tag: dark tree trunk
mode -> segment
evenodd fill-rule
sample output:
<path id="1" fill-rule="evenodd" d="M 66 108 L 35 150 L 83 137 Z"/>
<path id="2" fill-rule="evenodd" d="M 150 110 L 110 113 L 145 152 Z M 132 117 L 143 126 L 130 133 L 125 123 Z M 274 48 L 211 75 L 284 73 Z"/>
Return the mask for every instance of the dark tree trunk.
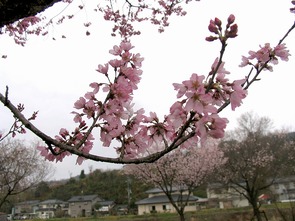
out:
<path id="1" fill-rule="evenodd" d="M 52 6 L 54 3 L 62 1 L 63 0 L 1 0 L 0 3 L 0 28 L 1 28 L 6 25 L 10 24 L 23 18 L 35 15 L 39 13 Z"/>
<path id="2" fill-rule="evenodd" d="M 256 198 L 255 198 L 251 200 L 250 204 L 252 205 L 253 213 L 254 220 L 261 221 L 262 221 L 262 217 L 259 207 L 258 203 Z"/>
<path id="3" fill-rule="evenodd" d="M 179 218 L 180 221 L 185 221 L 185 217 L 184 212 L 185 211 L 181 210 L 178 212 L 180 220 Z"/>

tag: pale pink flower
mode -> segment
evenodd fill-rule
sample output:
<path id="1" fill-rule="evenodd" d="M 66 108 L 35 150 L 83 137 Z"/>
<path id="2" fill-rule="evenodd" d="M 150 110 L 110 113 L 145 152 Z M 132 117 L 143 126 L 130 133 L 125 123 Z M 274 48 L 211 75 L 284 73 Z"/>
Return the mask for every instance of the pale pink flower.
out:
<path id="1" fill-rule="evenodd" d="M 155 112 L 151 112 L 149 113 L 150 115 L 148 118 L 146 115 L 144 122 L 149 123 L 150 122 L 154 122 L 152 121 L 158 122 L 159 120 L 159 118 L 158 118 L 156 113 Z"/>
<path id="2" fill-rule="evenodd" d="M 252 64 L 250 63 L 248 58 L 244 56 L 242 56 L 242 63 L 238 66 L 240 67 L 244 67 L 248 65 L 248 64 Z"/>
<path id="3" fill-rule="evenodd" d="M 225 70 L 224 65 L 226 63 L 222 62 L 221 62 L 220 66 L 219 66 L 217 71 L 216 72 L 216 73 L 225 74 L 230 74 L 230 72 Z M 214 71 L 215 71 L 216 68 L 218 64 L 219 60 L 219 58 L 217 57 L 211 67 L 211 70 Z"/>
<path id="4" fill-rule="evenodd" d="M 287 50 L 285 44 L 281 44 L 279 45 L 278 45 L 274 48 L 274 52 L 276 56 L 280 57 L 280 59 L 284 61 L 288 61 L 289 59 L 290 53 L 289 55 L 289 50 Z"/>
<path id="5" fill-rule="evenodd" d="M 229 122 L 227 118 L 222 118 L 217 114 L 213 114 L 209 117 L 211 117 L 211 121 L 210 130 L 208 133 L 211 137 L 218 139 L 218 138 L 222 138 L 224 137 L 225 129 L 228 123 Z"/>
<path id="6" fill-rule="evenodd" d="M 99 66 L 98 64 L 98 69 L 95 71 L 97 71 L 106 75 L 107 75 L 108 71 L 108 64 L 107 62 L 104 66 L 100 64 Z"/>
<path id="7" fill-rule="evenodd" d="M 80 96 L 79 100 L 74 103 L 74 108 L 79 109 L 85 108 L 84 107 L 86 103 L 86 102 L 85 98 L 81 97 Z"/>
<path id="8" fill-rule="evenodd" d="M 121 60 L 115 59 L 111 60 L 110 59 L 109 63 L 113 68 L 117 68 L 123 65 L 125 63 Z"/>
<path id="9" fill-rule="evenodd" d="M 177 96 L 177 98 L 179 98 L 183 96 L 186 92 L 187 91 L 187 87 L 185 85 L 177 83 L 173 83 L 174 89 L 175 90 L 177 90 L 178 91 Z"/>
<path id="10" fill-rule="evenodd" d="M 78 156 L 76 162 L 77 165 L 80 165 L 84 162 L 85 158 L 80 156 Z"/>
<path id="11" fill-rule="evenodd" d="M 140 81 L 140 76 L 142 73 L 142 71 L 134 68 L 128 67 L 121 67 L 120 71 L 131 81 L 129 82 L 133 90 L 136 90 L 137 89 L 137 85 Z"/>
<path id="12" fill-rule="evenodd" d="M 174 128 L 178 128 L 186 121 L 187 117 L 187 113 L 184 109 L 182 103 L 177 101 L 170 107 L 170 114 L 166 117 L 168 124 L 171 124 Z"/>
<path id="13" fill-rule="evenodd" d="M 128 51 L 132 49 L 133 48 L 135 47 L 133 46 L 132 46 L 130 42 L 126 41 L 122 41 L 124 42 L 121 42 L 120 47 L 121 49 L 127 52 Z"/>
<path id="14" fill-rule="evenodd" d="M 95 95 L 95 93 L 93 92 L 87 92 L 84 96 L 86 99 L 91 100 L 96 100 Z"/>
<path id="15" fill-rule="evenodd" d="M 132 59 L 131 59 L 136 67 L 141 67 L 142 65 L 142 61 L 145 59 L 141 57 L 139 53 L 138 53 L 134 55 L 133 53 Z"/>
<path id="16" fill-rule="evenodd" d="M 59 134 L 64 138 L 65 138 L 69 135 L 69 131 L 67 129 L 63 128 L 61 128 Z"/>
<path id="17" fill-rule="evenodd" d="M 109 53 L 115 55 L 116 56 L 121 55 L 122 51 L 121 47 L 119 47 L 115 45 L 114 47 L 113 45 L 113 49 L 110 50 Z"/>
<path id="18" fill-rule="evenodd" d="M 243 79 L 240 79 L 242 80 L 235 80 L 232 85 L 233 92 L 230 94 L 230 98 L 231 106 L 232 110 L 236 110 L 234 109 L 242 104 L 242 99 L 244 99 L 246 97 L 247 93 L 247 91 L 242 88 L 242 84 L 247 80 Z"/>
<path id="19" fill-rule="evenodd" d="M 40 155 L 46 158 L 48 155 L 48 151 L 49 151 L 47 147 L 43 146 L 37 146 L 37 150 L 41 151 L 40 152 Z"/>
<path id="20" fill-rule="evenodd" d="M 101 144 L 106 147 L 109 147 L 111 143 L 112 139 L 113 138 L 109 135 L 108 131 L 106 131 L 102 129 L 101 130 L 100 135 L 100 139 L 103 143 Z"/>
<path id="21" fill-rule="evenodd" d="M 91 86 L 93 88 L 93 92 L 94 94 L 98 93 L 99 89 L 101 85 L 101 84 L 96 83 L 98 82 L 94 82 L 90 84 L 90 88 Z"/>
<path id="22" fill-rule="evenodd" d="M 80 113 L 73 111 L 70 113 L 74 114 L 75 114 L 75 115 L 74 119 L 73 119 L 75 123 L 78 123 L 82 121 L 82 117 L 81 117 Z"/>
<path id="23" fill-rule="evenodd" d="M 194 73 L 195 74 L 192 74 L 189 81 L 184 81 L 183 84 L 189 88 L 187 89 L 193 90 L 191 89 L 196 90 L 197 90 L 201 88 L 204 88 L 204 84 L 203 82 L 205 78 L 205 76 L 204 75 L 200 75 L 200 76 Z"/>
<path id="24" fill-rule="evenodd" d="M 122 53 L 121 57 L 123 62 L 126 63 L 124 62 L 129 62 L 131 59 L 132 55 L 133 54 L 128 51 L 127 51 L 123 53 Z"/>
<path id="25" fill-rule="evenodd" d="M 95 102 L 94 104 L 93 100 L 89 100 L 89 101 L 85 103 L 85 108 L 84 106 L 83 112 L 86 114 L 87 118 L 92 118 L 94 115 L 94 113 L 96 109 Z"/>

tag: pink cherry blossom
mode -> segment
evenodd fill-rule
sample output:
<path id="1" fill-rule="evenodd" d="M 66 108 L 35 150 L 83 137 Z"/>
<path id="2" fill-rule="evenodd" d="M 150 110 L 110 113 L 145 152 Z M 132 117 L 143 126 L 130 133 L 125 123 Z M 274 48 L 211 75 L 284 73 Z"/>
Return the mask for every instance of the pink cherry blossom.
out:
<path id="1" fill-rule="evenodd" d="M 242 56 L 242 62 L 239 67 L 243 67 L 247 65 L 251 65 L 255 67 L 257 69 L 263 68 L 272 71 L 272 66 L 268 64 L 267 63 L 267 62 L 271 63 L 275 65 L 278 64 L 278 58 L 279 58 L 284 61 L 288 61 L 288 57 L 290 56 L 289 51 L 286 47 L 285 44 L 280 44 L 273 48 L 272 48 L 268 42 L 264 46 L 260 46 L 260 49 L 257 51 L 249 51 L 249 55 L 248 57 Z M 250 60 L 256 60 L 256 65 L 255 62 L 250 62 Z"/>
<path id="2" fill-rule="evenodd" d="M 109 52 L 114 55 L 117 56 L 117 55 L 121 55 L 122 51 L 122 48 L 116 45 L 113 47 L 114 48 L 109 51 Z"/>
<path id="3" fill-rule="evenodd" d="M 290 53 L 289 55 L 289 50 L 287 50 L 287 46 L 286 48 L 285 44 L 280 44 L 275 47 L 274 48 L 274 54 L 282 60 L 284 61 L 288 61 L 289 59 Z"/>
<path id="4" fill-rule="evenodd" d="M 100 91 L 99 90 L 100 86 L 102 85 L 96 82 L 94 82 L 89 85 L 92 89 L 93 87 L 93 93 L 96 94 Z"/>
<path id="5" fill-rule="evenodd" d="M 228 71 L 226 71 L 225 67 L 224 69 L 225 62 L 221 62 L 221 63 L 218 68 L 218 70 L 214 70 L 216 69 L 219 62 L 219 58 L 217 57 L 211 67 L 212 72 L 215 71 L 217 72 L 215 73 L 224 74 L 230 74 L 230 72 Z"/>
<path id="6" fill-rule="evenodd" d="M 242 104 L 242 99 L 244 99 L 246 97 L 247 93 L 247 91 L 243 89 L 242 84 L 243 84 L 245 83 L 245 79 L 240 79 L 242 80 L 235 80 L 232 85 L 233 92 L 230 94 L 230 98 L 231 106 L 232 110 L 236 110 L 234 109 Z"/>
<path id="7" fill-rule="evenodd" d="M 130 42 L 126 41 L 122 41 L 120 45 L 120 48 L 125 51 L 128 52 L 129 51 L 133 48 L 135 47 L 133 46 L 132 46 Z"/>
<path id="8" fill-rule="evenodd" d="M 97 71 L 106 75 L 108 72 L 108 67 L 109 69 L 108 64 L 107 62 L 104 66 L 102 65 L 98 65 L 98 69 L 95 71 Z"/>
<path id="9" fill-rule="evenodd" d="M 74 107 L 77 109 L 81 109 L 84 108 L 84 107 L 86 103 L 86 102 L 85 98 L 81 97 L 80 96 L 79 100 L 74 103 Z"/>
<path id="10" fill-rule="evenodd" d="M 125 63 L 121 60 L 117 59 L 112 59 L 114 60 L 110 60 L 109 63 L 113 68 L 117 68 L 123 65 Z"/>

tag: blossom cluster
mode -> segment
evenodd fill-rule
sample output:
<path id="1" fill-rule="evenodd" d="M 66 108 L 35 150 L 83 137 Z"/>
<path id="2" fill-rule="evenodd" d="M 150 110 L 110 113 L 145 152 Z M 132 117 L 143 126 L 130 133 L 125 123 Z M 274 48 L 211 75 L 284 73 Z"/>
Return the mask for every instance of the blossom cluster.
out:
<path id="1" fill-rule="evenodd" d="M 243 67 L 249 65 L 253 66 L 256 70 L 260 70 L 260 69 L 272 71 L 273 69 L 271 65 L 269 64 L 274 64 L 274 65 L 278 64 L 278 58 L 279 58 L 283 61 L 288 61 L 290 55 L 289 52 L 286 47 L 285 44 L 280 44 L 272 48 L 268 42 L 264 46 L 260 46 L 260 49 L 257 51 L 249 51 L 249 55 L 248 57 L 244 56 L 242 56 L 242 62 L 239 67 Z"/>
<path id="2" fill-rule="evenodd" d="M 241 105 L 242 99 L 246 97 L 247 93 L 242 86 L 246 79 L 237 80 L 230 82 L 226 75 L 230 73 L 223 68 L 224 62 L 218 67 L 217 66 L 219 59 L 217 57 L 212 66 L 212 70 L 216 71 L 217 75 L 213 82 L 209 84 L 204 75 L 198 75 L 194 73 L 189 80 L 183 81 L 182 84 L 176 83 L 175 82 L 174 87 L 178 92 L 176 97 L 184 99 L 181 102 L 177 101 L 170 109 L 170 115 L 168 116 L 168 120 L 175 129 L 186 122 L 189 113 L 195 113 L 195 126 L 197 134 L 202 138 L 205 138 L 209 135 L 215 138 L 223 138 L 228 119 L 219 117 L 218 112 L 218 107 L 222 106 L 226 102 L 230 101 L 232 110 Z"/>
<path id="3" fill-rule="evenodd" d="M 133 47 L 130 41 L 124 40 L 119 45 L 115 45 L 109 52 L 116 58 L 103 65 L 98 65 L 97 72 L 107 79 L 107 83 L 94 82 L 89 85 L 92 89 L 74 103 L 74 108 L 78 111 L 73 111 L 75 121 L 79 126 L 71 133 L 64 128 L 60 130 L 60 135 L 55 137 L 60 142 L 86 153 L 90 152 L 93 146 L 93 129 L 98 128 L 102 145 L 109 148 L 115 141 L 120 144 L 114 146 L 121 159 L 132 159 L 149 154 L 154 151 L 159 151 L 159 147 L 174 149 L 180 146 L 186 148 L 193 146 L 199 142 L 204 143 L 208 137 L 219 138 L 223 137 L 228 120 L 219 116 L 219 111 L 230 103 L 232 111 L 240 106 L 247 93 L 245 86 L 249 78 L 244 78 L 232 81 L 226 76 L 231 73 L 224 68 L 225 64 L 221 58 L 223 54 L 215 59 L 207 76 L 193 73 L 189 79 L 182 82 L 172 84 L 177 92 L 177 101 L 170 107 L 170 111 L 161 122 L 156 113 L 152 112 L 146 116 L 143 109 L 135 110 L 132 102 L 134 90 L 138 88 L 142 72 L 141 68 L 143 59 L 139 53 L 132 53 Z M 268 62 L 277 64 L 277 58 L 287 61 L 289 54 L 284 44 L 271 48 L 269 44 L 265 44 L 258 52 L 249 51 L 250 57 L 243 57 L 243 66 L 250 64 L 250 60 L 257 59 L 260 66 L 269 67 Z M 219 39 L 224 50 L 227 39 L 236 37 L 238 28 L 234 22 L 236 17 L 229 15 L 224 33 L 219 18 L 210 21 L 209 31 L 215 33 L 218 37 L 209 37 L 210 41 Z M 46 159 L 60 161 L 70 153 L 56 146 L 50 152 L 47 147 L 39 146 L 41 153 Z M 77 163 L 82 163 L 83 157 L 78 157 Z M 100 99 L 102 93 L 106 96 L 104 100 Z"/>
<path id="4" fill-rule="evenodd" d="M 128 39 L 134 35 L 139 35 L 142 33 L 133 26 L 134 22 L 150 21 L 154 25 L 158 26 L 158 31 L 163 32 L 165 28 L 169 26 L 169 17 L 172 15 L 182 16 L 186 15 L 186 12 L 181 5 L 183 3 L 187 4 L 193 0 L 180 1 L 176 0 L 165 0 L 150 2 L 147 3 L 141 0 L 133 1 L 124 1 L 117 3 L 119 5 L 117 9 L 115 7 L 112 0 L 110 0 L 105 3 L 101 3 L 96 6 L 93 11 L 102 13 L 105 20 L 114 23 L 111 33 L 112 36 L 120 35 L 122 39 Z M 27 40 L 27 36 L 31 34 L 34 35 L 47 35 L 48 31 L 47 27 L 55 22 L 57 25 L 64 23 L 64 20 L 73 18 L 77 13 L 68 12 L 68 14 L 62 13 L 67 10 L 67 6 L 53 18 L 46 18 L 46 16 L 39 14 L 22 19 L 11 24 L 6 25 L 3 33 L 0 30 L 0 34 L 6 33 L 13 37 L 16 44 L 24 46 Z M 92 22 L 85 22 L 84 25 L 87 28 L 86 32 L 86 36 L 90 35 L 89 27 Z M 73 0 L 61 0 L 60 2 L 67 4 L 73 4 Z M 84 10 L 84 4 L 78 5 L 79 10 Z M 62 38 L 66 38 L 66 36 L 62 34 Z M 39 23 L 43 20 L 43 24 Z M 55 36 L 51 39 L 55 40 Z"/>
<path id="5" fill-rule="evenodd" d="M 177 92 L 177 96 L 178 100 L 171 106 L 169 114 L 165 116 L 164 120 L 160 121 L 156 113 L 151 112 L 149 115 L 144 115 L 143 109 L 135 110 L 132 102 L 133 96 L 133 91 L 136 90 L 142 74 L 141 68 L 143 59 L 138 53 L 132 53 L 133 47 L 129 41 L 122 41 L 120 45 L 114 47 L 109 51 L 116 58 L 103 65 L 98 65 L 97 72 L 107 78 L 108 83 L 100 83 L 94 82 L 90 84 L 92 91 L 88 92 L 74 103 L 74 106 L 77 111 L 73 111 L 74 116 L 74 120 L 79 126 L 71 133 L 65 129 L 61 129 L 60 135 L 56 137 L 59 141 L 68 145 L 79 148 L 79 150 L 84 152 L 89 153 L 93 145 L 92 128 L 99 128 L 100 138 L 103 146 L 109 147 L 115 139 L 120 145 L 115 147 L 119 155 L 123 158 L 135 158 L 146 154 L 147 149 L 165 143 L 166 147 L 178 141 L 178 146 L 189 147 L 193 143 L 200 141 L 205 141 L 208 136 L 219 138 L 223 137 L 225 128 L 228 121 L 218 115 L 218 108 L 230 99 L 233 110 L 241 104 L 241 100 L 246 96 L 246 92 L 241 86 L 245 80 L 239 80 L 231 82 L 225 77 L 229 72 L 225 70 L 223 61 L 220 65 L 218 57 L 214 62 L 209 75 L 210 77 L 213 71 L 217 73 L 216 77 L 210 85 L 203 75 L 192 74 L 190 79 L 182 82 L 181 84 L 175 83 L 174 87 Z M 61 161 L 69 153 L 56 147 L 54 149 L 57 155 L 50 152 L 47 147 L 38 147 L 45 159 Z M 98 93 L 105 93 L 105 100 L 98 100 Z M 92 121 L 91 126 L 86 126 L 86 121 Z M 190 139 L 184 137 L 190 133 Z M 79 163 L 83 162 L 80 156 Z M 84 145 L 76 147 L 80 143 Z"/>
<path id="6" fill-rule="evenodd" d="M 143 109 L 134 110 L 133 93 L 138 87 L 142 73 L 141 67 L 143 59 L 139 53 L 133 53 L 133 46 L 128 38 L 141 32 L 134 30 L 132 22 L 150 20 L 154 25 L 158 25 L 160 33 L 169 24 L 168 18 L 172 13 L 183 17 L 186 13 L 179 5 L 181 1 L 175 0 L 162 0 L 154 2 L 157 6 L 152 8 L 141 0 L 137 0 L 137 5 L 133 5 L 128 1 L 124 1 L 127 6 L 127 14 L 110 6 L 98 6 L 98 11 L 103 12 L 105 20 L 109 20 L 115 23 L 113 34 L 119 32 L 123 40 L 109 51 L 114 58 L 106 63 L 98 65 L 97 72 L 106 79 L 106 83 L 94 82 L 90 84 L 91 90 L 77 100 L 74 104 L 74 121 L 78 126 L 71 132 L 63 127 L 55 138 L 55 142 L 49 141 L 46 146 L 38 146 L 42 156 L 51 161 L 62 161 L 64 157 L 70 155 L 70 148 L 78 156 L 77 163 L 81 164 L 85 158 L 81 156 L 87 157 L 93 147 L 94 133 L 97 128 L 102 146 L 109 147 L 114 144 L 120 159 L 134 159 L 150 154 L 153 150 L 166 149 L 166 153 L 179 147 L 188 148 L 200 142 L 204 143 L 208 137 L 219 138 L 223 137 L 228 120 L 218 114 L 229 104 L 233 111 L 242 104 L 243 100 L 247 95 L 246 90 L 251 83 L 250 76 L 232 81 L 226 76 L 231 73 L 225 69 L 225 63 L 222 59 L 228 40 L 237 36 L 238 29 L 234 15 L 230 15 L 224 28 L 220 19 L 216 18 L 210 21 L 208 28 L 212 35 L 205 39 L 210 42 L 217 40 L 221 43 L 220 56 L 215 59 L 207 76 L 203 74 L 193 73 L 189 79 L 173 84 L 177 98 L 170 108 L 170 112 L 161 120 L 153 111 L 146 116 Z M 278 58 L 284 61 L 288 61 L 289 53 L 284 44 L 280 44 L 274 47 L 267 43 L 257 51 L 250 51 L 248 56 L 243 56 L 241 67 L 249 65 L 254 67 L 257 71 L 257 76 L 261 70 L 272 70 L 272 65 L 278 64 Z M 29 17 L 6 27 L 6 31 L 16 39 L 16 43 L 23 45 L 26 40 L 23 36 L 27 33 L 39 35 L 45 30 L 36 26 L 42 19 L 35 17 Z M 151 9 L 152 15 L 140 17 L 145 9 Z M 24 133 L 22 125 L 15 127 L 15 131 L 20 128 L 20 133 Z M 64 16 L 57 22 L 62 23 L 65 18 L 70 18 L 74 16 Z M 87 22 L 84 27 L 89 27 L 91 23 Z M 71 0 L 62 0 L 66 3 L 71 3 Z M 28 30 L 32 26 L 38 27 L 36 29 Z M 185 4 L 193 0 L 186 0 Z M 290 8 L 291 12 L 294 12 L 294 8 Z M 83 5 L 78 7 L 83 10 Z"/>
<path id="7" fill-rule="evenodd" d="M 25 18 L 15 23 L 7 25 L 5 28 L 5 32 L 9 34 L 11 36 L 13 36 L 15 43 L 20 45 L 24 46 L 25 43 L 27 39 L 26 40 L 26 36 L 27 34 L 31 34 L 40 35 L 44 29 L 37 25 L 41 22 L 41 18 L 40 18 L 36 16 L 31 16 L 26 18 Z"/>
<path id="8" fill-rule="evenodd" d="M 133 22 L 140 22 L 149 20 L 152 24 L 158 26 L 158 30 L 160 33 L 164 31 L 165 27 L 169 27 L 169 17 L 173 14 L 177 16 L 182 16 L 186 15 L 186 11 L 181 6 L 182 1 L 174 0 L 163 0 L 151 2 L 145 3 L 147 2 L 140 0 L 131 2 L 127 0 L 122 7 L 125 10 L 121 11 L 119 7 L 118 10 L 114 10 L 113 5 L 103 7 L 98 5 L 98 11 L 103 12 L 105 20 L 114 22 L 114 26 L 111 34 L 115 37 L 117 32 L 123 38 L 129 38 L 134 35 L 139 35 L 140 31 L 134 29 Z M 184 4 L 187 4 L 193 0 L 186 0 Z M 124 13 L 124 11 L 128 11 L 128 14 Z"/>

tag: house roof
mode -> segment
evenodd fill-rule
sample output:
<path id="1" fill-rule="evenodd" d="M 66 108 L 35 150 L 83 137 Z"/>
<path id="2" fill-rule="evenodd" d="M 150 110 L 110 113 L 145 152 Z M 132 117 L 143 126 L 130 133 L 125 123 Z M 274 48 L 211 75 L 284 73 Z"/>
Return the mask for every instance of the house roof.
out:
<path id="1" fill-rule="evenodd" d="M 96 195 L 82 195 L 80 196 L 74 196 L 69 199 L 68 202 L 85 202 L 92 201 L 97 198 L 98 198 L 99 201 L 103 201 Z"/>
<path id="2" fill-rule="evenodd" d="M 32 200 L 30 201 L 25 201 L 17 203 L 15 204 L 18 205 L 35 205 L 39 203 L 41 201 L 39 200 Z"/>
<path id="3" fill-rule="evenodd" d="M 152 188 L 154 189 L 150 189 L 145 192 L 149 194 L 156 193 L 163 193 L 163 190 L 159 188 Z M 172 186 L 172 191 L 170 192 L 174 192 L 179 191 L 179 188 L 173 187 Z"/>
<path id="4" fill-rule="evenodd" d="M 166 195 L 158 195 L 160 196 L 156 196 L 137 201 L 136 204 L 138 205 L 149 204 L 166 203 L 171 203 Z M 192 196 L 189 196 L 189 200 L 187 200 L 191 202 L 194 201 L 200 201 L 198 200 L 203 198 L 199 198 L 195 196 L 190 195 Z M 174 201 L 178 201 L 180 195 L 178 194 L 174 194 L 176 195 L 172 195 L 172 197 Z M 182 197 L 187 197 L 187 195 L 183 195 Z"/>
<path id="5" fill-rule="evenodd" d="M 102 206 L 109 206 L 114 204 L 114 201 L 101 201 L 98 203 Z"/>
<path id="6" fill-rule="evenodd" d="M 276 178 L 274 183 L 279 184 L 291 182 L 294 182 L 295 180 L 295 176 L 289 176 L 287 177 L 282 177 Z"/>
<path id="7" fill-rule="evenodd" d="M 39 203 L 40 205 L 45 204 L 61 204 L 66 203 L 66 202 L 56 199 L 49 199 L 44 201 L 43 201 Z"/>
<path id="8" fill-rule="evenodd" d="M 56 208 L 40 208 L 36 210 L 36 212 L 40 212 L 51 211 L 55 212 L 56 210 Z"/>

